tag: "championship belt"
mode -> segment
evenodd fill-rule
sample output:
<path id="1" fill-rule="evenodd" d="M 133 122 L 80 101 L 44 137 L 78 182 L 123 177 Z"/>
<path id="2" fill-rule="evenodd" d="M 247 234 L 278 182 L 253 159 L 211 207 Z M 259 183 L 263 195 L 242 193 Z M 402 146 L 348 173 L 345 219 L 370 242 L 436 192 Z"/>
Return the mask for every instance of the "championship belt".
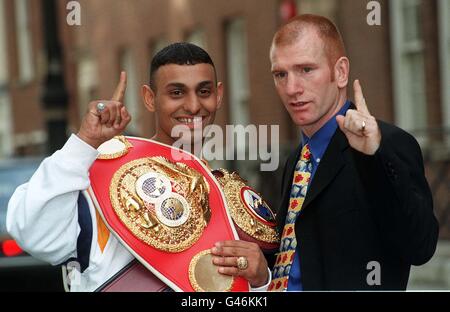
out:
<path id="1" fill-rule="evenodd" d="M 167 285 L 175 291 L 248 291 L 248 282 L 241 277 L 233 277 L 220 274 L 212 261 L 210 250 L 217 241 L 232 240 L 239 238 L 232 222 L 221 188 L 207 167 L 195 156 L 182 150 L 150 140 L 138 138 L 116 137 L 99 147 L 100 156 L 90 169 L 91 185 L 89 191 L 97 210 L 113 235 L 134 255 L 137 260 Z"/>
<path id="2" fill-rule="evenodd" d="M 230 173 L 226 169 L 213 170 L 214 175 L 221 185 L 226 198 L 228 207 L 232 218 L 234 222 L 240 239 L 243 240 L 257 243 L 263 252 L 268 253 L 272 253 L 279 249 L 279 237 L 276 225 L 275 215 L 267 204 L 262 198 L 260 194 L 246 184 L 246 181 L 241 178 L 236 172 Z"/>

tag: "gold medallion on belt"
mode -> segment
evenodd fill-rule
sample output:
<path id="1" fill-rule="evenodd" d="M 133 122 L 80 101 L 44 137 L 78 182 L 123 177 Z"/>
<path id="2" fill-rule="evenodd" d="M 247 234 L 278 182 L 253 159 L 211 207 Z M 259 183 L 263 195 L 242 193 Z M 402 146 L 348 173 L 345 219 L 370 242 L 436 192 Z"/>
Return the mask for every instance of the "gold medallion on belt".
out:
<path id="1" fill-rule="evenodd" d="M 133 147 L 131 143 L 127 140 L 125 136 L 117 136 L 112 139 L 103 143 L 98 148 L 99 155 L 98 155 L 97 159 L 106 160 L 110 160 L 119 158 L 127 154 L 132 147 Z"/>
<path id="2" fill-rule="evenodd" d="M 114 210 L 124 225 L 141 241 L 159 250 L 173 253 L 183 251 L 189 248 L 199 239 L 211 216 L 208 200 L 210 190 L 209 185 L 201 173 L 182 163 L 174 163 L 163 157 L 149 157 L 131 161 L 122 166 L 114 175 L 110 187 L 110 199 Z"/>
<path id="3" fill-rule="evenodd" d="M 277 244 L 279 241 L 279 237 L 277 234 L 275 216 L 271 209 L 258 193 L 247 185 L 245 181 L 236 172 L 230 173 L 226 169 L 213 170 L 214 175 L 221 185 L 226 198 L 232 219 L 240 229 L 253 238 L 259 241 L 271 244 Z"/>
<path id="4" fill-rule="evenodd" d="M 230 291 L 233 285 L 234 280 L 233 276 L 225 275 L 218 272 L 216 264 L 214 266 L 212 259 L 213 257 L 210 250 L 204 250 L 193 257 L 190 263 L 189 270 L 189 278 L 191 285 L 195 291 L 200 292 L 220 291 L 224 292 L 226 291 Z"/>

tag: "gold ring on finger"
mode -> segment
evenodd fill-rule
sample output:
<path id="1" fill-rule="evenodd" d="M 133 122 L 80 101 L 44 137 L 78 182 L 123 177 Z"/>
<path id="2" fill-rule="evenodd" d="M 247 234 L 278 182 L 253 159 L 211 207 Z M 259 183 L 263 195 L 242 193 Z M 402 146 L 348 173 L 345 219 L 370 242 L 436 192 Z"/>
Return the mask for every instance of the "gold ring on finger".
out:
<path id="1" fill-rule="evenodd" d="M 240 270 L 244 270 L 248 268 L 248 259 L 246 257 L 242 256 L 237 258 L 237 268 Z"/>

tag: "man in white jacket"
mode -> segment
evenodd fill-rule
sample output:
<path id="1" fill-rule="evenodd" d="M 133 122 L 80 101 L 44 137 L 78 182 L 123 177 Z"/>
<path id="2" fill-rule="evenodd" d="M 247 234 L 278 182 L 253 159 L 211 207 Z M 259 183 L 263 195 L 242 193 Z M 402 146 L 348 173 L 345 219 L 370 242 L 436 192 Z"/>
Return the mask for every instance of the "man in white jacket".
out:
<path id="1" fill-rule="evenodd" d="M 29 182 L 18 187 L 9 202 L 6 222 L 8 231 L 25 251 L 37 258 L 55 265 L 67 264 L 76 265 L 69 281 L 71 291 L 95 291 L 134 259 L 133 255 L 109 232 L 86 193 L 90 185 L 89 170 L 99 154 L 97 147 L 123 132 L 131 119 L 123 102 L 126 85 L 126 74 L 122 72 L 118 86 L 111 100 L 91 101 L 78 133 L 71 136 L 63 148 L 44 160 Z M 158 53 L 153 60 L 150 72 L 150 85 L 142 86 L 142 94 L 146 108 L 156 116 L 156 134 L 152 139 L 171 146 L 177 138 L 172 137 L 173 126 L 184 124 L 193 129 L 193 123 L 201 117 L 203 128 L 213 123 L 216 111 L 220 108 L 223 92 L 223 85 L 217 81 L 214 64 L 207 53 L 195 45 L 183 43 L 179 43 L 168 46 Z M 270 276 L 264 256 L 256 244 L 242 241 L 217 242 L 212 250 L 214 261 L 220 273 L 237 276 L 242 276 L 248 280 L 253 290 L 265 290 L 270 281 Z M 246 257 L 248 261 L 248 268 L 240 271 L 236 266 L 236 255 Z"/>

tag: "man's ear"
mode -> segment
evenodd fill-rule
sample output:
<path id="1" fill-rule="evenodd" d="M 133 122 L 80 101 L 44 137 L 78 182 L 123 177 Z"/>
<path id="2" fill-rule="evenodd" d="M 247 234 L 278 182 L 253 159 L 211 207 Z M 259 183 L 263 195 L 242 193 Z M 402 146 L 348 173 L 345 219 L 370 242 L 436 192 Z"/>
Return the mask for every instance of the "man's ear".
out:
<path id="1" fill-rule="evenodd" d="M 148 111 L 153 112 L 157 111 L 156 110 L 155 103 L 155 94 L 149 85 L 143 85 L 142 88 L 141 93 L 142 91 L 142 97 L 144 101 L 144 104 Z"/>
<path id="2" fill-rule="evenodd" d="M 347 57 L 340 57 L 336 63 L 335 68 L 335 78 L 337 82 L 338 87 L 341 88 L 346 88 L 348 84 L 349 76 L 350 65 Z"/>
<path id="3" fill-rule="evenodd" d="M 217 110 L 219 110 L 221 108 L 223 100 L 224 91 L 223 84 L 222 82 L 218 82 L 217 87 Z"/>

